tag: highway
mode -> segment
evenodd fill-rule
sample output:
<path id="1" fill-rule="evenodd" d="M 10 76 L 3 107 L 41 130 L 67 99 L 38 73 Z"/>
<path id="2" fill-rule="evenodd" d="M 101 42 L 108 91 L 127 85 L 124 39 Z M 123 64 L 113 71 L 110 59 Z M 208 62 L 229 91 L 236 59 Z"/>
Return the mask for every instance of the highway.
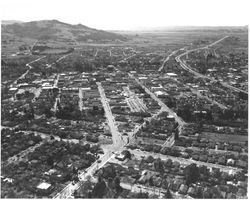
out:
<path id="1" fill-rule="evenodd" d="M 206 49 L 215 45 L 227 38 L 230 36 L 226 36 L 206 46 L 197 48 L 196 49 L 188 50 L 185 52 L 179 55 L 175 58 L 178 63 L 180 63 L 180 66 L 184 69 L 188 71 L 198 77 L 205 78 L 203 79 L 208 79 L 212 81 L 218 81 L 213 77 L 206 76 L 195 71 L 189 67 L 187 65 L 184 61 L 181 60 L 181 56 L 182 57 L 192 52 L 204 49 Z M 236 91 L 238 92 L 242 92 L 247 94 L 249 93 L 245 91 L 238 88 L 232 86 L 224 82 L 220 82 L 222 85 L 226 87 Z"/>

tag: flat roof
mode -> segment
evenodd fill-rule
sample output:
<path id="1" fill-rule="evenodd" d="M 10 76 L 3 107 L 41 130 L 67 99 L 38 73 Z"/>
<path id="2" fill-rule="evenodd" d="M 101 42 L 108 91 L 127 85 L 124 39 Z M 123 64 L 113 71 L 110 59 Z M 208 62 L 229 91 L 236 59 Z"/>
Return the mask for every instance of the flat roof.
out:
<path id="1" fill-rule="evenodd" d="M 8 90 L 12 91 L 13 90 L 17 90 L 19 88 L 11 88 Z"/>
<path id="2" fill-rule="evenodd" d="M 168 76 L 177 76 L 177 74 L 173 73 L 167 73 Z"/>
<path id="3" fill-rule="evenodd" d="M 91 90 L 91 88 L 89 87 L 85 88 L 81 88 L 81 90 Z"/>
<path id="4" fill-rule="evenodd" d="M 41 183 L 36 187 L 39 189 L 46 189 L 44 190 L 48 189 L 51 185 L 51 184 L 44 182 L 42 183 Z"/>

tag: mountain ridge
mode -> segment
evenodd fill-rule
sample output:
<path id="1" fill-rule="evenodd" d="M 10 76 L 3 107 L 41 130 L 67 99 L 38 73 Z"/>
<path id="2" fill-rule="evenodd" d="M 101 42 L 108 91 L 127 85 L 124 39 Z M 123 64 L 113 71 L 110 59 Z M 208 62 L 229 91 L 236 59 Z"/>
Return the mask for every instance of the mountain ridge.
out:
<path id="1" fill-rule="evenodd" d="M 74 25 L 62 22 L 58 20 L 52 19 L 54 20 L 44 20 L 27 22 L 19 23 L 5 24 L 1 23 L 2 31 L 2 35 L 12 35 L 15 37 L 23 38 L 27 38 L 44 41 L 45 40 L 65 41 L 80 42 L 97 42 L 118 41 L 122 42 L 127 40 L 127 38 L 121 34 L 113 33 L 106 31 L 96 29 L 80 24 Z"/>

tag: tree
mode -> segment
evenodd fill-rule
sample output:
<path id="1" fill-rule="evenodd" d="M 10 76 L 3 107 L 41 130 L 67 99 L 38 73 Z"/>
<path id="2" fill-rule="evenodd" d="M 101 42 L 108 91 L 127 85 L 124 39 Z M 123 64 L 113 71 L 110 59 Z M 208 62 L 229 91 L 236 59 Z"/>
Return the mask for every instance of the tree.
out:
<path id="1" fill-rule="evenodd" d="M 51 112 L 50 108 L 46 107 L 44 109 L 44 113 L 47 119 L 48 118 L 49 118 L 53 116 L 52 112 Z"/>
<path id="2" fill-rule="evenodd" d="M 141 193 L 136 193 L 134 197 L 133 195 L 133 198 L 142 199 L 148 199 L 149 197 L 148 193 L 140 192 Z"/>
<path id="3" fill-rule="evenodd" d="M 125 158 L 131 159 L 131 155 L 132 156 L 130 152 L 131 151 L 125 150 L 121 153 L 125 155 Z"/>
<path id="4" fill-rule="evenodd" d="M 105 181 L 101 178 L 101 176 L 98 177 L 98 181 L 97 183 L 94 187 L 93 191 L 92 192 L 92 197 L 95 198 L 103 198 L 104 194 L 105 196 L 106 189 L 106 185 Z"/>
<path id="5" fill-rule="evenodd" d="M 54 165 L 54 161 L 52 156 L 49 156 L 47 159 L 47 163 L 49 166 L 53 166 Z"/>
<path id="6" fill-rule="evenodd" d="M 82 73 L 83 72 L 83 68 L 82 64 L 78 61 L 77 61 L 75 62 L 74 62 L 73 66 L 75 70 Z"/>
<path id="7" fill-rule="evenodd" d="M 185 179 L 186 177 L 186 183 L 188 186 L 192 183 L 194 183 L 199 180 L 200 176 L 199 169 L 195 163 L 193 163 L 189 165 L 184 169 Z"/>
<path id="8" fill-rule="evenodd" d="M 116 192 L 120 193 L 122 191 L 122 187 L 120 185 L 120 177 L 117 175 L 114 179 L 113 181 L 114 187 L 116 191 Z"/>
<path id="9" fill-rule="evenodd" d="M 168 188 L 165 194 L 164 193 L 164 198 L 168 199 L 172 199 L 173 197 L 170 191 L 169 186 Z"/>
<path id="10" fill-rule="evenodd" d="M 175 135 L 174 136 L 175 140 L 179 140 L 179 135 L 178 131 L 179 130 L 175 131 Z"/>
<path id="11" fill-rule="evenodd" d="M 154 163 L 154 167 L 156 171 L 161 173 L 162 175 L 164 172 L 164 167 L 162 162 L 160 158 L 159 158 L 155 160 Z"/>

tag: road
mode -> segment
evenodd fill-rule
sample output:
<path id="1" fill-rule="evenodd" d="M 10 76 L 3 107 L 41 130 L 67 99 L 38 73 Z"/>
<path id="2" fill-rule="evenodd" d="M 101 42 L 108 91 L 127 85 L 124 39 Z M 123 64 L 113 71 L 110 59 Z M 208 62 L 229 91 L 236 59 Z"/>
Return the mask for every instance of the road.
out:
<path id="1" fill-rule="evenodd" d="M 131 185 L 127 183 L 120 183 L 120 186 L 125 189 L 130 190 L 131 190 L 131 192 L 139 193 L 143 192 L 141 193 L 148 193 L 150 195 L 159 195 L 159 197 L 163 198 L 165 194 L 164 195 L 165 190 L 161 188 L 154 189 L 151 187 L 147 187 L 142 185 L 136 184 Z"/>
<path id="2" fill-rule="evenodd" d="M 150 95 L 152 99 L 153 99 L 161 106 L 161 110 L 164 111 L 168 112 L 170 115 L 174 116 L 176 122 L 178 122 L 179 135 L 181 135 L 182 129 L 183 127 L 186 123 L 173 111 L 168 107 L 157 97 L 156 97 L 154 93 L 152 92 L 147 88 L 136 78 L 131 74 L 128 75 L 133 78 L 134 78 L 137 83 L 144 89 L 146 93 Z M 168 138 L 163 145 L 163 147 L 170 146 L 172 146 L 174 143 L 174 134 Z"/>
<path id="3" fill-rule="evenodd" d="M 83 109 L 83 104 L 82 97 L 83 99 L 82 90 L 80 87 L 79 89 L 79 110 L 82 111 Z"/>
<path id="4" fill-rule="evenodd" d="M 183 128 L 183 127 L 186 123 L 173 111 L 168 107 L 157 97 L 156 97 L 154 93 L 153 93 L 147 88 L 135 77 L 132 74 L 128 73 L 129 77 L 133 78 L 145 91 L 146 93 L 150 95 L 152 99 L 154 99 L 161 107 L 161 111 L 165 111 L 174 116 L 176 122 L 178 122 L 178 125 L 179 132 L 180 136 Z M 174 143 L 174 135 L 170 136 L 163 145 L 163 147 L 168 146 L 172 146 Z M 117 70 L 119 70 L 118 68 Z"/>
<path id="5" fill-rule="evenodd" d="M 114 145 L 114 149 L 120 149 L 123 145 L 124 147 L 124 141 L 123 143 L 122 137 L 117 128 L 115 124 L 115 121 L 113 116 L 112 113 L 111 109 L 108 102 L 103 88 L 100 82 L 98 82 L 97 85 L 98 85 L 98 89 L 100 93 L 102 104 L 104 108 L 106 117 L 107 118 L 110 129 L 112 136 L 113 143 Z"/>
<path id="6" fill-rule="evenodd" d="M 170 55 L 167 56 L 167 57 L 164 61 L 160 68 L 159 67 L 158 72 L 161 72 L 164 67 L 166 62 L 168 61 L 170 57 L 177 53 L 178 50 L 173 51 Z"/>
<path id="7" fill-rule="evenodd" d="M 216 101 L 212 99 L 207 96 L 203 95 L 197 90 L 191 89 L 192 93 L 195 94 L 200 98 L 204 98 L 213 104 L 217 105 L 218 106 L 222 109 L 224 109 L 222 110 L 226 109 L 228 108 L 224 105 L 220 103 L 219 103 Z"/>
<path id="8" fill-rule="evenodd" d="M 49 139 L 50 141 L 50 137 L 53 136 L 54 138 L 54 140 L 61 141 L 61 140 L 65 142 L 74 143 L 78 143 L 80 142 L 84 144 L 87 143 L 85 144 L 89 143 L 87 144 L 93 144 L 95 143 L 88 142 L 84 142 L 77 139 L 62 139 L 58 136 L 57 135 L 49 134 L 37 131 L 27 131 L 21 130 L 21 132 L 23 132 L 27 134 L 30 134 L 35 133 L 33 134 L 38 135 L 43 139 Z"/>
<path id="9" fill-rule="evenodd" d="M 166 193 L 168 191 L 162 188 L 154 187 L 148 187 L 144 185 L 136 184 L 131 185 L 127 183 L 120 183 L 120 186 L 125 189 L 130 190 L 133 192 L 139 193 L 141 192 L 150 194 L 151 195 L 155 195 L 153 194 L 159 195 L 160 198 L 164 198 L 164 197 Z M 176 199 L 180 199 L 178 198 L 182 197 L 182 199 L 191 199 L 193 198 L 188 195 L 181 195 L 176 192 L 175 193 L 170 190 L 171 193 L 173 198 Z"/>
<path id="10" fill-rule="evenodd" d="M 207 151 L 210 153 L 220 153 L 221 155 L 230 154 L 234 154 L 235 156 L 244 155 L 248 155 L 248 153 L 243 152 L 239 153 L 235 151 L 223 150 L 219 150 L 216 148 L 214 149 L 206 148 L 206 152 Z M 182 151 L 186 151 L 184 150 L 188 149 L 195 151 L 199 151 L 204 150 L 204 148 L 194 147 L 195 146 L 189 147 L 175 146 L 175 148 L 177 148 Z"/>
<path id="11" fill-rule="evenodd" d="M 39 143 L 38 143 L 35 145 L 28 148 L 13 156 L 9 158 L 7 158 L 9 159 L 1 163 L 3 164 L 0 165 L 6 166 L 11 163 L 15 162 L 16 163 L 20 162 L 20 161 L 25 159 L 29 153 L 33 152 L 36 148 L 40 147 L 44 142 L 43 141 Z"/>
<path id="12" fill-rule="evenodd" d="M 98 53 L 99 49 L 97 49 L 95 55 L 94 53 L 94 57 L 96 57 Z"/>
<path id="13" fill-rule="evenodd" d="M 83 171 L 78 177 L 79 177 L 79 180 L 83 180 L 88 176 L 92 176 L 96 170 L 104 166 L 109 160 L 113 158 L 114 155 L 112 153 L 108 152 L 108 153 L 101 157 L 99 160 L 101 160 L 101 163 L 95 162 L 88 168 Z M 75 185 L 73 182 L 70 182 L 65 188 L 54 196 L 53 199 L 64 199 L 73 198 L 72 196 L 74 192 L 75 191 L 80 187 L 81 183 L 79 182 L 78 181 Z"/>
<path id="14" fill-rule="evenodd" d="M 156 96 L 156 95 L 147 88 L 136 78 L 131 74 L 128 75 L 133 78 L 134 78 L 137 83 L 144 89 L 146 93 L 150 95 L 152 99 L 153 99 L 162 107 L 164 111 L 168 112 L 169 114 L 174 116 L 176 122 L 178 122 L 178 124 L 182 126 L 182 125 L 187 124 L 178 116 L 177 115 L 177 114 L 168 107 L 157 97 Z"/>
<path id="15" fill-rule="evenodd" d="M 54 82 L 54 87 L 53 85 L 54 89 L 56 87 L 58 87 L 58 83 L 60 75 L 58 73 L 57 76 Z"/>
<path id="16" fill-rule="evenodd" d="M 17 84 L 17 81 L 24 78 L 29 72 L 32 68 L 32 66 L 30 64 L 34 63 L 46 57 L 47 56 L 43 56 L 39 58 L 26 64 L 27 68 L 28 67 L 30 68 L 23 74 L 14 81 L 13 84 L 12 83 L 10 87 L 13 87 L 14 84 Z"/>
<path id="17" fill-rule="evenodd" d="M 79 176 L 79 180 L 84 180 L 85 177 L 89 175 L 92 176 L 97 169 L 99 169 L 105 165 L 108 161 L 114 157 L 114 154 L 111 152 L 119 151 L 123 149 L 124 145 L 121 134 L 119 133 L 115 124 L 114 118 L 113 116 L 109 105 L 103 88 L 100 82 L 97 83 L 98 89 L 100 93 L 101 99 L 105 112 L 106 118 L 107 118 L 110 129 L 112 136 L 113 144 L 111 149 L 98 160 L 100 161 L 95 161 L 91 166 L 83 171 Z M 66 198 L 70 198 L 76 189 L 77 190 L 80 186 L 80 182 L 73 184 L 71 181 L 63 190 L 56 194 L 53 198 L 59 199 Z"/>
<path id="18" fill-rule="evenodd" d="M 134 54 L 130 56 L 125 58 L 122 60 L 117 63 L 119 63 L 123 62 L 137 55 L 138 54 Z"/>
<path id="19" fill-rule="evenodd" d="M 112 51 L 111 50 L 107 50 L 110 54 L 110 58 L 112 55 Z"/>
<path id="20" fill-rule="evenodd" d="M 128 143 L 133 143 L 133 142 L 135 138 L 134 138 L 137 133 L 142 127 L 146 125 L 146 121 L 143 122 L 143 123 L 135 128 L 133 132 L 128 134 L 129 136 L 130 142 Z M 157 113 L 152 116 L 148 121 L 151 122 L 151 120 L 157 118 L 159 114 L 160 114 L 165 110 L 161 109 L 157 112 Z"/>
<path id="21" fill-rule="evenodd" d="M 187 65 L 184 61 L 181 60 L 181 56 L 182 57 L 192 52 L 204 49 L 206 49 L 215 45 L 227 38 L 230 36 L 226 36 L 206 46 L 197 48 L 196 49 L 188 50 L 185 52 L 179 55 L 175 58 L 178 63 L 180 63 L 180 66 L 184 69 L 188 71 L 198 77 L 205 78 L 203 79 L 208 79 L 212 81 L 219 81 L 212 77 L 206 76 L 195 71 L 189 67 Z M 249 93 L 245 91 L 238 88 L 232 86 L 224 82 L 220 82 L 222 85 L 226 87 L 236 91 L 238 92 L 242 92 L 247 94 Z"/>
<path id="22" fill-rule="evenodd" d="M 47 65 L 46 69 L 53 67 L 51 66 L 53 65 L 65 58 L 69 56 L 70 55 L 72 54 L 70 53 L 68 54 L 67 54 L 61 57 L 54 62 L 55 63 L 49 64 L 45 64 Z"/>
<path id="23" fill-rule="evenodd" d="M 163 160 L 171 159 L 172 161 L 176 161 L 180 163 L 182 165 L 189 165 L 193 163 L 197 164 L 198 165 L 202 165 L 206 166 L 210 168 L 218 168 L 222 171 L 227 172 L 237 173 L 236 172 L 242 171 L 241 169 L 233 167 L 220 165 L 216 164 L 209 163 L 205 162 L 197 161 L 191 159 L 187 159 L 179 157 L 177 157 L 166 155 L 161 154 L 157 153 L 143 151 L 137 150 L 133 150 L 129 149 L 129 151 L 137 157 L 140 158 L 143 156 L 145 157 L 150 156 L 151 156 L 156 159 L 156 158 L 160 158 Z"/>

